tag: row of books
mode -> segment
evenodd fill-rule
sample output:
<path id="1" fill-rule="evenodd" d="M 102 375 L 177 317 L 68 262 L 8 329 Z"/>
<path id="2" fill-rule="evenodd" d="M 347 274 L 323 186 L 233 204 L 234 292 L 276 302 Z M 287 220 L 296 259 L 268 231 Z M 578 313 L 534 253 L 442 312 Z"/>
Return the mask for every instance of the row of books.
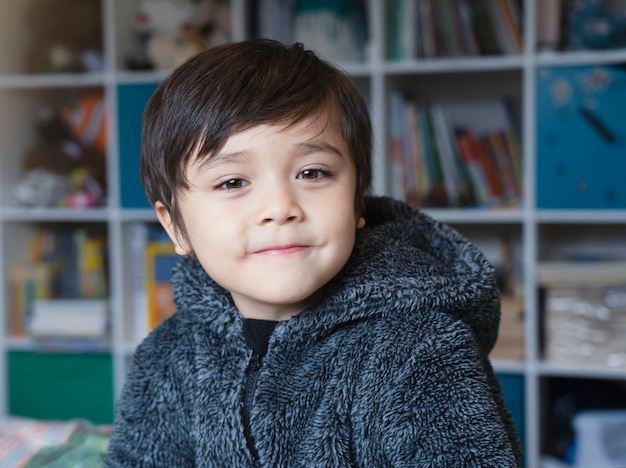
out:
<path id="1" fill-rule="evenodd" d="M 13 263 L 9 269 L 9 306 L 8 331 L 11 336 L 36 338 L 45 346 L 49 343 L 63 347 L 74 347 L 79 342 L 89 347 L 88 341 L 105 342 L 110 332 L 110 316 L 108 296 L 107 263 L 107 246 L 106 237 L 79 227 L 69 228 L 56 229 L 38 228 L 28 241 L 29 253 L 27 260 Z M 170 284 L 172 269 L 179 257 L 164 230 L 155 224 L 137 223 L 130 226 L 129 251 L 131 255 L 129 266 L 133 274 L 130 290 L 132 305 L 134 339 L 139 340 L 175 311 Z"/>
<path id="2" fill-rule="evenodd" d="M 390 97 L 391 115 L 391 172 L 393 196 L 418 206 L 431 207 L 492 207 L 517 206 L 522 200 L 522 159 L 518 133 L 509 116 L 511 104 L 510 99 L 477 102 L 449 103 L 434 103 L 408 97 L 399 92 L 393 92 Z"/>
<path id="3" fill-rule="evenodd" d="M 28 258 L 23 261 L 14 262 L 9 268 L 9 333 L 14 336 L 57 334 L 59 330 L 65 330 L 67 335 L 76 335 L 89 334 L 75 318 L 74 310 L 94 310 L 100 324 L 107 311 L 101 313 L 108 294 L 107 264 L 108 252 L 106 237 L 100 233 L 81 228 L 48 228 L 40 227 L 28 238 Z M 99 304 L 80 302 L 82 307 L 73 307 L 79 302 L 69 305 L 70 300 L 82 301 L 95 299 Z M 47 321 L 51 310 L 56 311 L 51 321 Z M 58 301 L 65 301 L 66 308 L 59 308 Z M 54 329 L 42 326 L 42 322 L 50 324 Z M 59 312 L 67 309 L 69 315 L 65 316 Z M 98 327 L 99 333 L 106 333 L 105 329 Z"/>
<path id="4" fill-rule="evenodd" d="M 522 28 L 522 10 L 518 0 L 392 0 L 390 30 L 390 57 L 395 60 L 405 60 L 417 58 L 448 57 L 506 54 L 518 54 L 523 51 Z"/>

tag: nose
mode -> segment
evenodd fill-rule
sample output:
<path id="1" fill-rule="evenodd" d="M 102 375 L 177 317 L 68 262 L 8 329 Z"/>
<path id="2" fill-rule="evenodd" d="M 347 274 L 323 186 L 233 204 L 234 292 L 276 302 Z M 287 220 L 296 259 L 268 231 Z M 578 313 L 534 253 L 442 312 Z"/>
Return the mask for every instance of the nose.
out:
<path id="1" fill-rule="evenodd" d="M 284 224 L 290 222 L 296 222 L 304 219 L 304 214 L 297 197 L 291 188 L 280 185 L 273 185 L 265 188 L 259 196 L 259 205 L 258 220 L 259 224 L 266 224 L 271 223 Z"/>

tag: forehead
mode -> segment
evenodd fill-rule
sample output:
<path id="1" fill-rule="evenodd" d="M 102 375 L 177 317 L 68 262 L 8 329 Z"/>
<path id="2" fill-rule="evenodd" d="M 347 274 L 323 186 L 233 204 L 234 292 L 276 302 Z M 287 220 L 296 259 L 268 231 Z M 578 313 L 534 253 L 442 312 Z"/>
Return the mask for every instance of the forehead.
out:
<path id="1" fill-rule="evenodd" d="M 202 164 L 208 162 L 225 150 L 229 151 L 234 150 L 233 146 L 238 146 L 237 150 L 243 151 L 254 148 L 255 138 L 266 136 L 279 138 L 283 137 L 293 144 L 304 144 L 312 142 L 329 142 L 338 148 L 343 155 L 350 156 L 348 145 L 344 138 L 335 112 L 325 110 L 294 120 L 284 120 L 276 122 L 268 122 L 248 125 L 234 131 L 227 136 L 219 147 L 207 150 L 204 146 L 202 139 L 198 142 L 193 150 L 189 161 L 189 165 Z"/>

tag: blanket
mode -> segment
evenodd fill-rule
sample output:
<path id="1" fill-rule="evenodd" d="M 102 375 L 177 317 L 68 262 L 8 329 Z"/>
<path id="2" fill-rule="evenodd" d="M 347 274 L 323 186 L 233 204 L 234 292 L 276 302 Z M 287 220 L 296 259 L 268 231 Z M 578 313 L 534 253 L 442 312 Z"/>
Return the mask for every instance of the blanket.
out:
<path id="1" fill-rule="evenodd" d="M 101 466 L 107 449 L 111 430 L 110 426 L 96 426 L 83 420 L 61 421 L 44 421 L 25 418 L 9 417 L 0 419 L 0 468 L 95 468 Z"/>

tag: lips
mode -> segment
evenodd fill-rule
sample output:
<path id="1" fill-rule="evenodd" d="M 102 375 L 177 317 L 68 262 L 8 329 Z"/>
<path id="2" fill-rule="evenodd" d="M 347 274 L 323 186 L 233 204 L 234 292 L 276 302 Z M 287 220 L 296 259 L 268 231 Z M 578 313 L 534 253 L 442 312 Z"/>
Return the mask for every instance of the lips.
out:
<path id="1" fill-rule="evenodd" d="M 299 253 L 304 251 L 308 249 L 309 247 L 305 245 L 281 245 L 277 246 L 272 246 L 263 248 L 253 252 L 258 255 L 278 256 L 285 255 L 290 255 Z"/>

